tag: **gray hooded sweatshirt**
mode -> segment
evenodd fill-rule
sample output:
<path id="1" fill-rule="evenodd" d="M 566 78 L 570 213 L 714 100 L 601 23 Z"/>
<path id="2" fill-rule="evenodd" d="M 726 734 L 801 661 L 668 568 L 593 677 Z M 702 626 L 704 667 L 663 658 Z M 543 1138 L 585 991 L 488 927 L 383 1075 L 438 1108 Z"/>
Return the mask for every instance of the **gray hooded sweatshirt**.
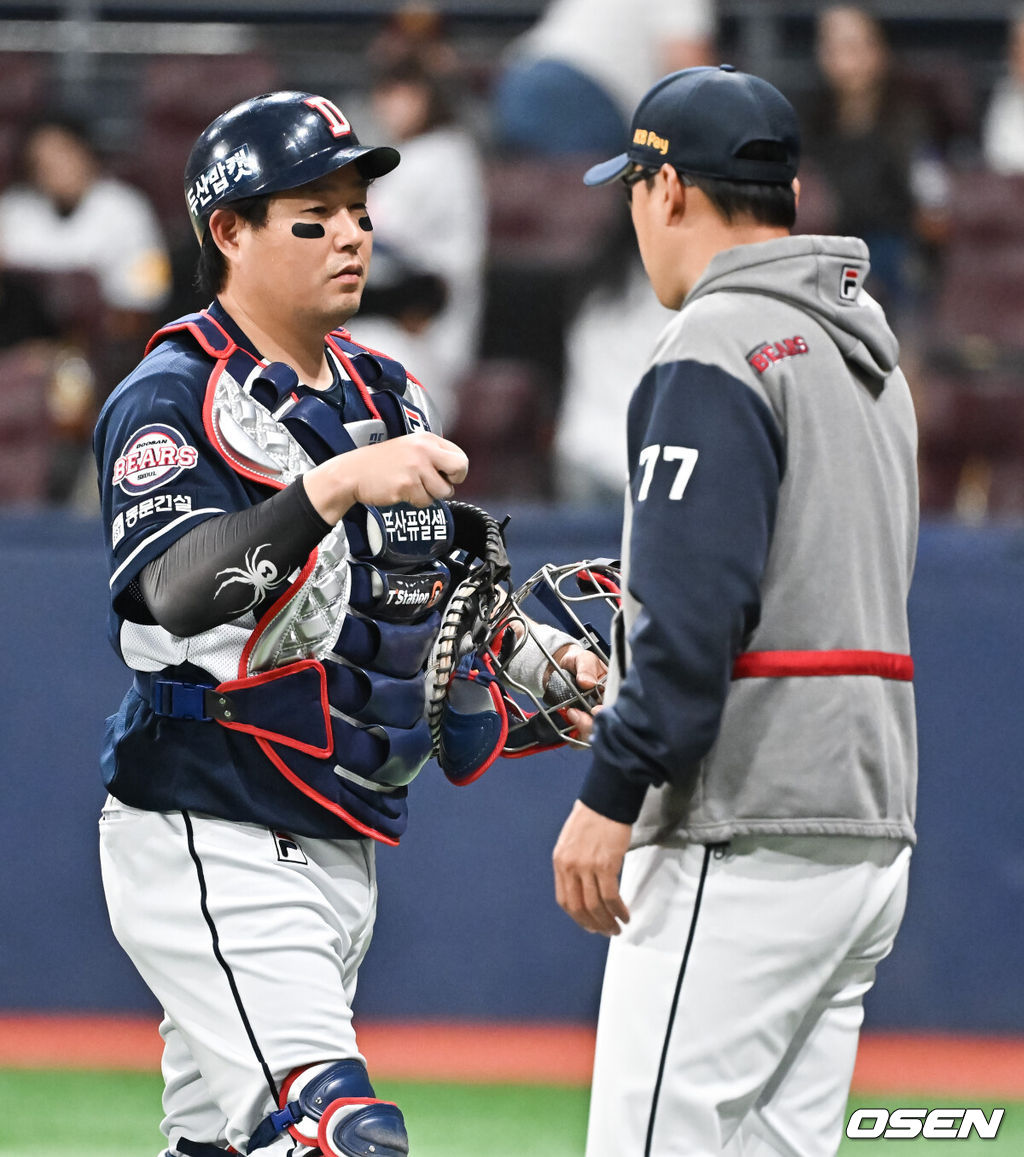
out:
<path id="1" fill-rule="evenodd" d="M 634 825 L 633 843 L 725 842 L 738 835 L 837 834 L 915 840 L 916 732 L 906 607 L 917 539 L 916 423 L 907 383 L 897 364 L 898 344 L 879 307 L 861 288 L 868 271 L 867 247 L 853 238 L 801 236 L 736 247 L 716 256 L 662 335 L 629 408 L 629 488 L 623 540 L 624 605 L 603 712 L 597 718 L 592 762 L 580 799 L 600 813 Z"/>

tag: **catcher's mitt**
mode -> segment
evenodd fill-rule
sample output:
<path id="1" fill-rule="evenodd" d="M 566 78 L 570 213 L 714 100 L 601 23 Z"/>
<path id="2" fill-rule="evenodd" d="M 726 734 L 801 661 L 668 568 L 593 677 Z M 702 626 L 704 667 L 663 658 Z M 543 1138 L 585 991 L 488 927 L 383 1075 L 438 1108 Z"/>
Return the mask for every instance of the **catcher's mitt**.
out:
<path id="1" fill-rule="evenodd" d="M 475 652 L 483 652 L 494 635 L 508 601 L 508 582 L 511 570 L 503 536 L 504 526 L 479 507 L 459 501 L 449 501 L 454 526 L 454 553 L 449 561 L 455 580 L 443 614 L 441 627 L 428 664 L 427 694 L 428 698 L 427 717 L 430 725 L 435 755 L 439 753 L 444 711 L 453 677 L 461 660 Z"/>

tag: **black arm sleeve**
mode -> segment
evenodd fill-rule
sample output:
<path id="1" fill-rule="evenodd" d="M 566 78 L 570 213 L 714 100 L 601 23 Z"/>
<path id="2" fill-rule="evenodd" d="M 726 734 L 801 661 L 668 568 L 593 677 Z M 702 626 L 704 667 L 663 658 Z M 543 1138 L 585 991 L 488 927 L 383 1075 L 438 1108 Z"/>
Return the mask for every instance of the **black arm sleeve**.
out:
<path id="1" fill-rule="evenodd" d="M 303 564 L 315 546 L 331 528 L 314 509 L 300 479 L 266 500 L 241 511 L 209 518 L 176 541 L 164 554 L 147 564 L 140 573 L 139 585 L 149 612 L 160 626 L 180 637 L 193 636 L 238 617 L 286 582 L 287 576 Z"/>

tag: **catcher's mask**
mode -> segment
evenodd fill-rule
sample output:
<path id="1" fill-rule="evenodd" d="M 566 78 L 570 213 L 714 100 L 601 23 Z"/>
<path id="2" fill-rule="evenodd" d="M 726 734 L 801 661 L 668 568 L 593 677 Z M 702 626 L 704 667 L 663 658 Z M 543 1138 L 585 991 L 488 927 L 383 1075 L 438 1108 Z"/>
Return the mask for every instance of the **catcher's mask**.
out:
<path id="1" fill-rule="evenodd" d="M 594 559 L 563 565 L 545 564 L 510 596 L 509 610 L 488 652 L 504 691 L 509 724 L 504 756 L 523 755 L 563 744 L 589 748 L 589 742 L 579 738 L 564 713 L 572 707 L 590 711 L 603 701 L 604 678 L 593 689 L 580 689 L 571 674 L 560 667 L 553 656 L 565 643 L 565 635 L 600 657 L 606 669 L 610 661 L 612 623 L 621 605 L 621 580 L 618 560 Z"/>

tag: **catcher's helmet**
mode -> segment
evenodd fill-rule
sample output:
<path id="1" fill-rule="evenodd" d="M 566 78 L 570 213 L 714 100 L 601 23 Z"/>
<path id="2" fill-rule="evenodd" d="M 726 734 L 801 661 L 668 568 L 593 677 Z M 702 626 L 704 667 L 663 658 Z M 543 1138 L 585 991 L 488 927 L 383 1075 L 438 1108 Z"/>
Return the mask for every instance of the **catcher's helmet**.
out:
<path id="1" fill-rule="evenodd" d="M 184 186 L 189 215 L 197 237 L 201 243 L 211 214 L 217 208 L 247 197 L 284 191 L 316 180 L 355 160 L 366 178 L 384 175 L 396 167 L 400 158 L 398 151 L 387 146 L 362 146 L 344 114 L 327 98 L 304 92 L 280 91 L 258 96 L 240 103 L 215 119 L 196 140 L 186 164 Z"/>
<path id="2" fill-rule="evenodd" d="M 577 686 L 570 673 L 556 666 L 553 652 L 558 636 L 553 637 L 551 628 L 567 634 L 602 660 L 606 669 L 610 662 L 612 623 L 621 605 L 621 578 L 618 560 L 594 559 L 563 565 L 545 564 L 512 594 L 503 621 L 504 629 L 493 639 L 488 652 L 493 668 L 504 690 L 509 723 L 505 755 L 524 754 L 563 743 L 582 748 L 590 744 L 580 739 L 564 714 L 569 707 L 589 711 L 603 700 L 604 682 L 586 691 Z M 543 693 L 538 695 L 537 672 L 549 673 Z"/>

